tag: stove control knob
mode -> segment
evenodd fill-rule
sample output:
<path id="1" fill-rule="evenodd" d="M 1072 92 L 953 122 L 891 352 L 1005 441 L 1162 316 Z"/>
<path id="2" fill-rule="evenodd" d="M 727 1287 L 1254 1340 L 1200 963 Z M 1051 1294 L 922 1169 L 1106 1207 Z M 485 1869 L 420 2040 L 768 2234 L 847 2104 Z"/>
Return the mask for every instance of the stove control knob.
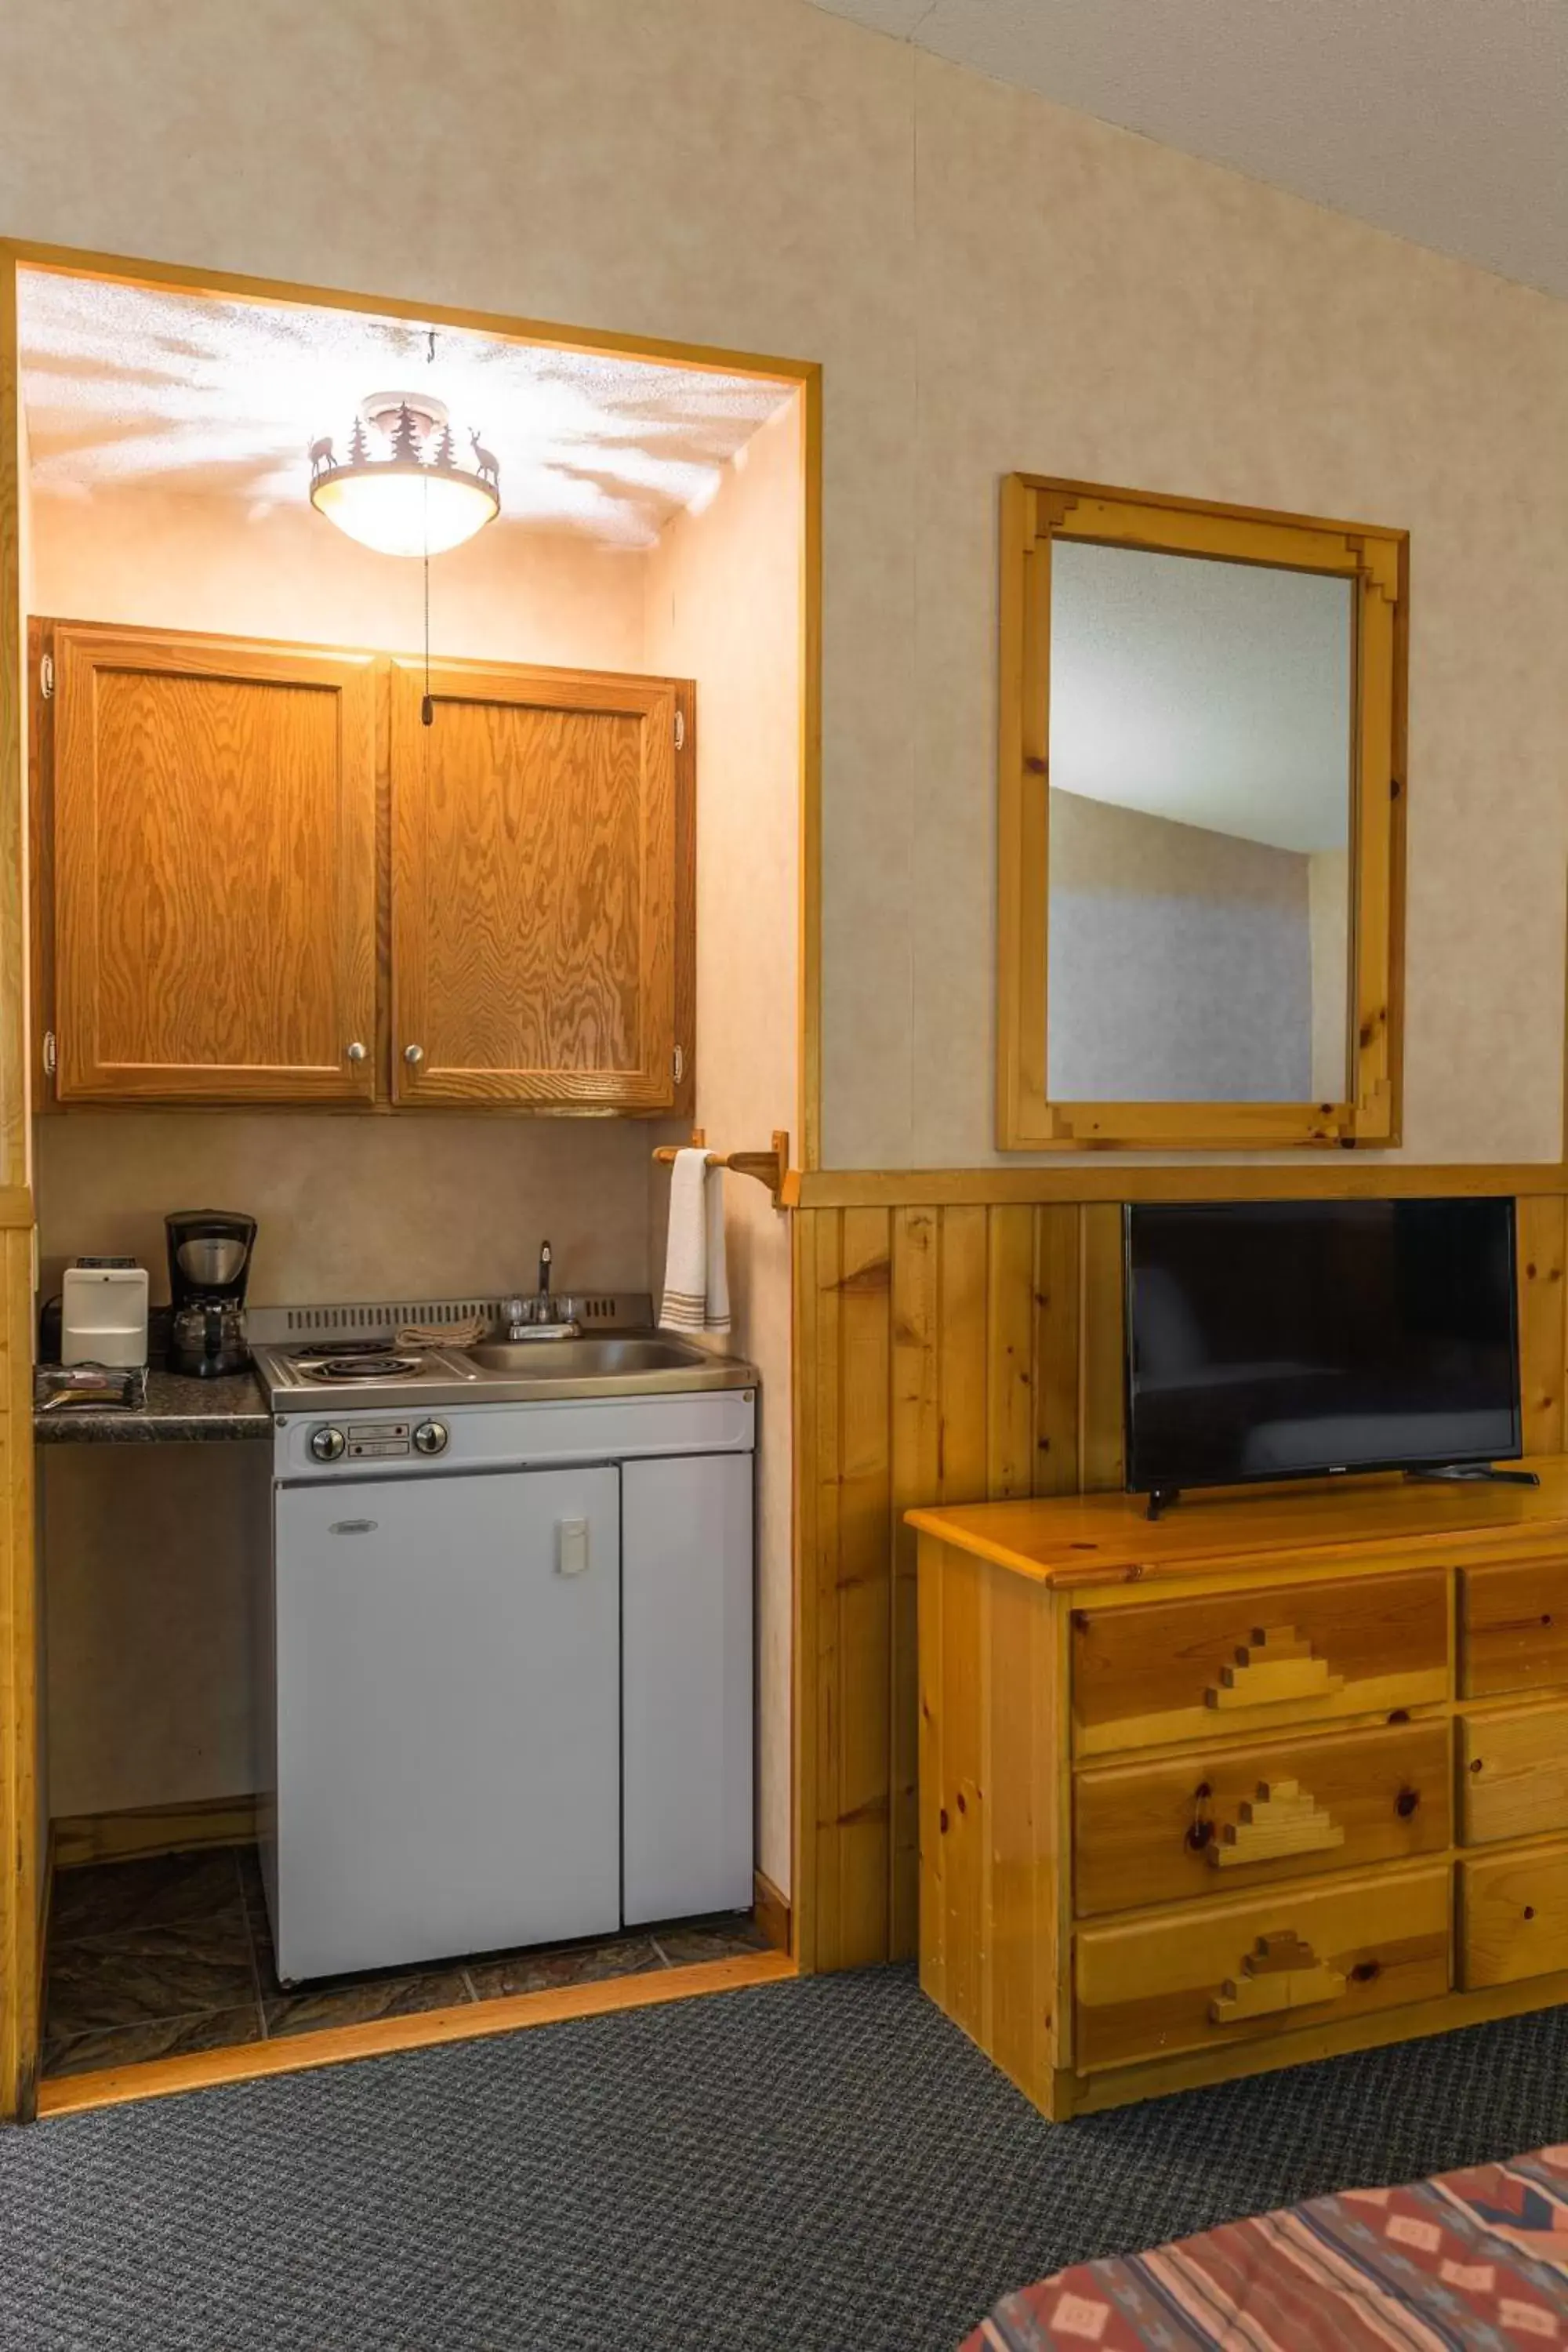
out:
<path id="1" fill-rule="evenodd" d="M 321 1463 L 336 1462 L 344 1454 L 346 1441 L 343 1432 L 335 1426 L 323 1425 L 311 1432 L 309 1443 L 310 1454 L 315 1460 Z"/>
<path id="2" fill-rule="evenodd" d="M 417 1424 L 413 1433 L 413 1441 L 416 1450 L 423 1455 L 435 1456 L 446 1451 L 449 1442 L 449 1433 L 446 1424 L 437 1420 L 427 1420 Z"/>

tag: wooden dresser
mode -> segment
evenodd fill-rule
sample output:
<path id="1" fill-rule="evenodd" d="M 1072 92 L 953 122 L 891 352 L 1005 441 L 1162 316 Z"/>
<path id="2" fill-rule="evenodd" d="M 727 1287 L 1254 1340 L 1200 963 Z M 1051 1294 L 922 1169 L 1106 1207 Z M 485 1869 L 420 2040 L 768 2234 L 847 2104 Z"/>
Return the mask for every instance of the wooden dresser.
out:
<path id="1" fill-rule="evenodd" d="M 1415 1485 L 1394 1479 L 1193 1497 L 1152 1525 L 1136 1499 L 1107 1495 L 920 1510 L 920 1646 L 921 1977 L 927 1993 L 1053 2118 L 1568 2000 L 1568 1459 L 1538 1461 L 1539 1488 Z"/>

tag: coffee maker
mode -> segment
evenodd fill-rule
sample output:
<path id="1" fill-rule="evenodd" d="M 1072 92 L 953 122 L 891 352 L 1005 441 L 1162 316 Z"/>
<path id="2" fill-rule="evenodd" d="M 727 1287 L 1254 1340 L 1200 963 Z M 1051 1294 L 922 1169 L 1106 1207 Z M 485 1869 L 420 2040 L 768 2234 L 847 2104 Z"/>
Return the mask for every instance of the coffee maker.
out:
<path id="1" fill-rule="evenodd" d="M 217 1378 L 247 1370 L 252 1361 L 246 1337 L 244 1306 L 257 1224 L 248 1215 L 214 1210 L 171 1213 L 165 1219 L 172 1310 L 168 1361 L 171 1370 L 200 1378 Z"/>

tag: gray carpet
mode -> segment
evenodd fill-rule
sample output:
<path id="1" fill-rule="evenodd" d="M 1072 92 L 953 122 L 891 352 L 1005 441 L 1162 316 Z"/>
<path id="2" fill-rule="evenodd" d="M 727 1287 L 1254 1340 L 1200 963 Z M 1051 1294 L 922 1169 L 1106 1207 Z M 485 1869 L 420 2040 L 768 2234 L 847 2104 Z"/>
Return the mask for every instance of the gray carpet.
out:
<path id="1" fill-rule="evenodd" d="M 896 1969 L 805 1981 L 45 2123 L 0 2136 L 0 2347 L 31 2352 L 947 2352 L 998 2293 L 1069 2260 L 1135 2247 L 1328 2188 L 1394 2179 L 1568 2137 L 1568 2011 L 1479 2029 L 1052 2128 L 1037 2116 Z"/>

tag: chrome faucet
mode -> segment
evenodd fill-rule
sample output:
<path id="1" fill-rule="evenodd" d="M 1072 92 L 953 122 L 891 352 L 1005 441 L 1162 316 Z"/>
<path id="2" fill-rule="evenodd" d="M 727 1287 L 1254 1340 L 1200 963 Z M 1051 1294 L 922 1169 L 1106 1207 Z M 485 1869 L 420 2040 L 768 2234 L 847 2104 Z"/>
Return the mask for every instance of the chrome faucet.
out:
<path id="1" fill-rule="evenodd" d="M 515 1295 L 508 1303 L 508 1339 L 512 1342 L 537 1339 L 568 1339 L 579 1336 L 580 1326 L 561 1313 L 552 1291 L 552 1246 L 547 1238 L 541 1245 L 536 1294 L 529 1299 Z"/>

